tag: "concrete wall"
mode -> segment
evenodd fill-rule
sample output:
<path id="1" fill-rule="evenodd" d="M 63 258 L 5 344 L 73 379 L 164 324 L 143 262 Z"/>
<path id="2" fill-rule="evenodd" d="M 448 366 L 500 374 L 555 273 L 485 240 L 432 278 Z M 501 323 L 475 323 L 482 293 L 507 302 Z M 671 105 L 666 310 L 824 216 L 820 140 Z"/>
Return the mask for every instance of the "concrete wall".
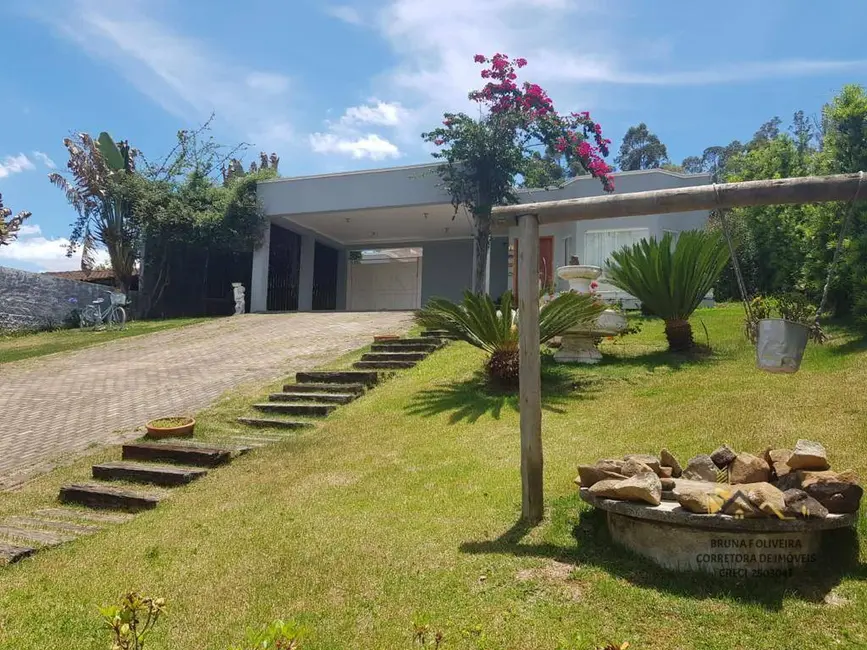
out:
<path id="1" fill-rule="evenodd" d="M 258 183 L 257 193 L 267 215 L 296 214 L 432 204 L 450 204 L 449 196 L 440 185 L 440 179 L 435 170 L 438 164 L 430 164 L 387 169 L 272 180 Z"/>
<path id="2" fill-rule="evenodd" d="M 92 284 L 4 267 L 0 267 L 0 330 L 41 329 L 60 326 L 70 317 L 74 309 L 83 307 L 97 298 L 107 298 L 105 286 Z M 77 299 L 77 305 L 70 302 L 71 297 Z"/>

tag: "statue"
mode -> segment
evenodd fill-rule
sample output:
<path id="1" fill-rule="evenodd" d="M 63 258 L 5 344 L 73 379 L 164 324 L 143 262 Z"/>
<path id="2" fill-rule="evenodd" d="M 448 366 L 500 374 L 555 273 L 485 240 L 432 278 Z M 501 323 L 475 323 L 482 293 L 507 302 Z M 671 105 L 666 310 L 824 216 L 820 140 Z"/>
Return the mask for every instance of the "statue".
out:
<path id="1" fill-rule="evenodd" d="M 242 283 L 232 283 L 233 295 L 235 303 L 234 315 L 240 315 L 245 313 L 245 289 Z"/>

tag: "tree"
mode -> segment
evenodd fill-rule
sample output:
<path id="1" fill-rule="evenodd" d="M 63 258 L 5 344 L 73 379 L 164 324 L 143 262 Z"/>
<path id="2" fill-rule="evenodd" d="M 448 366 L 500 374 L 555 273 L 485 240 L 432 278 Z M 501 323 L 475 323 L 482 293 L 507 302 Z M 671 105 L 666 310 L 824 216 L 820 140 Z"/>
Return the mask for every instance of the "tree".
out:
<path id="1" fill-rule="evenodd" d="M 96 141 L 88 133 L 79 133 L 63 141 L 70 157 L 67 163 L 68 177 L 55 171 L 49 175 L 50 182 L 63 191 L 78 215 L 73 225 L 67 254 L 71 256 L 78 248 L 82 249 L 82 270 L 88 271 L 93 268 L 95 249 L 99 243 L 107 249 L 118 289 L 127 294 L 134 273 L 139 241 L 137 225 L 132 217 L 132 206 L 127 185 L 130 176 L 134 175 L 136 151 L 125 141 L 116 142 L 104 131 Z"/>
<path id="2" fill-rule="evenodd" d="M 12 210 L 4 206 L 2 196 L 0 193 L 0 246 L 9 244 L 17 239 L 18 233 L 24 221 L 30 217 L 31 213 L 27 211 L 22 211 L 12 217 Z"/>
<path id="3" fill-rule="evenodd" d="M 655 134 L 651 133 L 646 124 L 642 122 L 636 126 L 629 127 L 624 137 L 617 157 L 615 162 L 621 170 L 629 171 L 658 168 L 668 161 L 667 151 L 666 147 Z"/>
<path id="4" fill-rule="evenodd" d="M 613 252 L 606 273 L 610 283 L 639 299 L 644 307 L 665 321 L 665 333 L 670 350 L 677 352 L 688 350 L 694 346 L 692 329 L 688 319 L 711 289 L 729 260 L 729 252 L 721 233 L 694 230 L 681 232 L 675 244 L 672 233 L 666 233 L 662 239 L 644 239 L 630 247 Z"/>
<path id="5" fill-rule="evenodd" d="M 577 163 L 590 174 L 599 179 L 606 191 L 613 191 L 611 169 L 604 161 L 610 142 L 602 136 L 601 126 L 592 120 L 588 112 L 560 115 L 555 111 L 552 100 L 540 86 L 526 82 L 519 86 L 517 70 L 527 64 L 525 59 L 512 59 L 499 53 L 490 58 L 480 54 L 475 56 L 475 62 L 484 65 L 481 76 L 488 81 L 481 89 L 470 92 L 469 98 L 480 106 L 480 115 L 476 119 L 464 113 L 445 113 L 442 126 L 422 134 L 422 138 L 440 148 L 432 156 L 442 162 L 437 171 L 451 197 L 456 213 L 463 204 L 473 217 L 474 263 L 473 291 L 484 293 L 491 228 L 491 210 L 496 205 L 517 203 L 518 199 L 515 190 L 517 177 L 527 170 L 527 163 L 537 148 L 553 151 L 567 167 Z"/>
<path id="6" fill-rule="evenodd" d="M 775 116 L 763 124 L 754 134 L 752 139 L 747 146 L 748 149 L 763 145 L 777 138 L 780 132 L 779 127 L 782 121 L 779 117 Z"/>
<path id="7" fill-rule="evenodd" d="M 691 174 L 698 174 L 704 172 L 703 162 L 701 156 L 690 156 L 683 159 L 682 166 L 685 172 Z"/>

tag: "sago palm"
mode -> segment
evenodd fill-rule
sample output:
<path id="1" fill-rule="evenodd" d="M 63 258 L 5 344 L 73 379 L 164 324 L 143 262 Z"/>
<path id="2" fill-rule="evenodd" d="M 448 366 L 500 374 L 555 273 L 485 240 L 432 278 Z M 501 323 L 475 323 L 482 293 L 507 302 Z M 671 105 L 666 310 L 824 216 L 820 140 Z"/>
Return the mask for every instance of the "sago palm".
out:
<path id="1" fill-rule="evenodd" d="M 511 292 L 505 292 L 498 306 L 488 295 L 475 295 L 467 290 L 462 303 L 457 303 L 441 298 L 433 298 L 416 315 L 417 322 L 425 327 L 442 330 L 487 352 L 486 373 L 492 382 L 501 386 L 514 387 L 518 381 L 519 356 L 518 352 L 519 340 L 516 315 L 512 312 L 513 301 Z M 606 308 L 592 296 L 565 292 L 541 307 L 539 323 L 541 344 L 577 325 L 592 322 Z"/>
<path id="2" fill-rule="evenodd" d="M 721 234 L 696 230 L 682 232 L 675 243 L 671 233 L 665 234 L 661 240 L 651 238 L 613 252 L 606 271 L 608 282 L 637 298 L 651 312 L 665 321 L 665 332 L 671 351 L 685 351 L 694 345 L 689 318 L 715 283 L 729 260 L 729 253 Z"/>

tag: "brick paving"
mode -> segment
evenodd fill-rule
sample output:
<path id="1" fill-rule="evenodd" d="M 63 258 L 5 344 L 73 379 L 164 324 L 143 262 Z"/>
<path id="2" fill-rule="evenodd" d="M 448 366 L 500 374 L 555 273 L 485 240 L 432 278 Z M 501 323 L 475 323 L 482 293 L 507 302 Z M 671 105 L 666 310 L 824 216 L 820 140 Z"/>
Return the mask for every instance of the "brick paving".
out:
<path id="1" fill-rule="evenodd" d="M 193 413 L 211 404 L 224 392 L 246 382 L 275 380 L 316 366 L 370 342 L 375 333 L 403 333 L 412 323 L 408 312 L 349 313 L 249 314 L 107 343 L 83 350 L 0 365 L 0 489 L 12 487 L 99 444 L 114 444 L 139 435 L 133 431 L 149 420 L 171 414 Z"/>

